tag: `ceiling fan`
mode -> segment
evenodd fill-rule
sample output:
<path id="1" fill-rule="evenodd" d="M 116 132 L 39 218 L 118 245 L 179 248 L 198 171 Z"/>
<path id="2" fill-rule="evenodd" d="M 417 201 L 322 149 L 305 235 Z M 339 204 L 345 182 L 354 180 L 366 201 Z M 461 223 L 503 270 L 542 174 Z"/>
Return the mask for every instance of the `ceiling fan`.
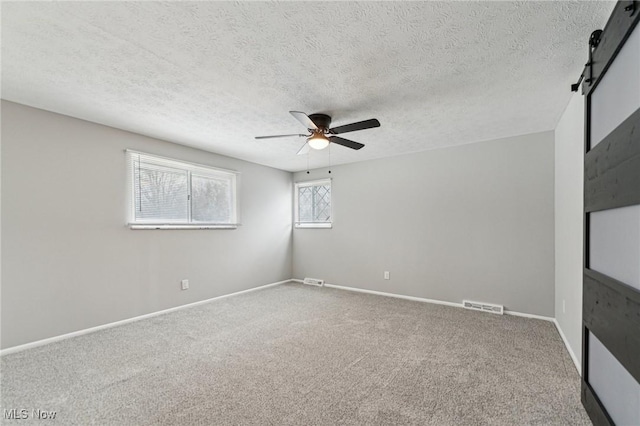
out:
<path id="1" fill-rule="evenodd" d="M 365 145 L 360 143 L 334 135 L 365 129 L 380 127 L 380 122 L 376 119 L 371 119 L 344 125 L 332 128 L 330 129 L 331 117 L 325 114 L 314 114 L 308 115 L 302 112 L 296 111 L 289 111 L 295 118 L 307 128 L 309 134 L 295 134 L 264 136 L 257 136 L 256 139 L 261 139 L 287 137 L 307 137 L 306 141 L 297 154 L 306 154 L 310 148 L 318 150 L 324 149 L 331 143 L 338 144 L 356 150 L 361 149 Z"/>

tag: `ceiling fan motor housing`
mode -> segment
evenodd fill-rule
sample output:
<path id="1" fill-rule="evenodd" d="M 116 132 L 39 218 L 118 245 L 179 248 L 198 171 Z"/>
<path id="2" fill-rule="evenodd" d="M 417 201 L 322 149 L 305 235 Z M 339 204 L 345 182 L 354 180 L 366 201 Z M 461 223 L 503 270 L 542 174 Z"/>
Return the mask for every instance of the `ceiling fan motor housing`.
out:
<path id="1" fill-rule="evenodd" d="M 313 114 L 309 115 L 309 117 L 313 123 L 315 123 L 318 128 L 324 131 L 328 130 L 330 127 L 331 121 L 331 117 L 325 114 Z"/>

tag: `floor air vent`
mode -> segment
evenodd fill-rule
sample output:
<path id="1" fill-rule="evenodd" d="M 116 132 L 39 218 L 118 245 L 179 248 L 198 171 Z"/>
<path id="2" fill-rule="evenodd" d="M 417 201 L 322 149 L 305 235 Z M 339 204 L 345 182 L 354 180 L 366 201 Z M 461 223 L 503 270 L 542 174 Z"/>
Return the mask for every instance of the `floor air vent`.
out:
<path id="1" fill-rule="evenodd" d="M 324 284 L 324 280 L 312 278 L 305 278 L 303 282 L 303 283 L 308 285 L 323 286 Z"/>
<path id="2" fill-rule="evenodd" d="M 498 314 L 502 315 L 504 310 L 502 305 L 497 305 L 478 302 L 469 301 L 463 300 L 463 308 L 469 309 L 487 312 Z"/>

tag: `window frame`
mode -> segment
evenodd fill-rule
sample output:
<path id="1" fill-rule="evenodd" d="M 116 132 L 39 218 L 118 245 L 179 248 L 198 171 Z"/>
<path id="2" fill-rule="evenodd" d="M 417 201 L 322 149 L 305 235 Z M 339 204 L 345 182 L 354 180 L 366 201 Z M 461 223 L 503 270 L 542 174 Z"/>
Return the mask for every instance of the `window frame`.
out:
<path id="1" fill-rule="evenodd" d="M 324 229 L 332 228 L 333 222 L 333 201 L 332 178 L 325 178 L 323 179 L 319 179 L 307 181 L 296 182 L 294 185 L 294 224 L 295 228 Z M 324 186 L 328 184 L 329 185 L 331 192 L 329 211 L 329 216 L 330 220 L 327 222 L 299 222 L 299 188 L 303 187 L 318 186 Z"/>
<path id="2" fill-rule="evenodd" d="M 241 225 L 239 215 L 239 198 L 238 194 L 240 173 L 233 170 L 219 168 L 138 151 L 126 149 L 127 187 L 128 216 L 126 225 L 131 229 L 235 229 Z M 148 219 L 136 220 L 136 187 L 135 167 L 136 155 L 139 159 L 143 157 L 152 164 L 162 167 L 171 168 L 187 173 L 187 197 L 185 201 L 187 209 L 187 220 L 164 220 Z M 192 179 L 193 175 L 200 177 L 221 179 L 229 181 L 231 194 L 230 219 L 228 223 L 193 221 L 193 196 Z"/>

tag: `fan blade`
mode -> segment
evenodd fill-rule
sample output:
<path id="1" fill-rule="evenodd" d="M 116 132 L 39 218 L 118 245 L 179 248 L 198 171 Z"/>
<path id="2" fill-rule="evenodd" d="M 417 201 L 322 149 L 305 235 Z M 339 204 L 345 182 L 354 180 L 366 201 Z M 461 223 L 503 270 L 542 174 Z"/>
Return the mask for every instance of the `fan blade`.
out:
<path id="1" fill-rule="evenodd" d="M 293 136 L 300 137 L 308 137 L 308 135 L 300 134 L 289 134 L 285 135 L 281 135 L 263 136 L 256 136 L 255 139 L 265 139 L 274 138 L 291 137 L 295 137 Z"/>
<path id="2" fill-rule="evenodd" d="M 303 112 L 295 111 L 289 111 L 297 120 L 305 126 L 305 128 L 310 129 L 317 130 L 318 128 L 316 124 Z"/>
<path id="3" fill-rule="evenodd" d="M 297 155 L 304 155 L 306 154 L 310 151 L 310 147 L 306 141 L 297 153 Z"/>
<path id="4" fill-rule="evenodd" d="M 380 122 L 376 119 L 370 119 L 345 125 L 336 127 L 329 130 L 331 134 L 338 134 L 360 130 L 378 127 L 380 127 Z"/>
<path id="5" fill-rule="evenodd" d="M 355 150 L 358 150 L 364 147 L 365 145 L 360 143 L 339 137 L 335 136 L 332 136 L 328 138 L 330 142 L 338 144 Z"/>

